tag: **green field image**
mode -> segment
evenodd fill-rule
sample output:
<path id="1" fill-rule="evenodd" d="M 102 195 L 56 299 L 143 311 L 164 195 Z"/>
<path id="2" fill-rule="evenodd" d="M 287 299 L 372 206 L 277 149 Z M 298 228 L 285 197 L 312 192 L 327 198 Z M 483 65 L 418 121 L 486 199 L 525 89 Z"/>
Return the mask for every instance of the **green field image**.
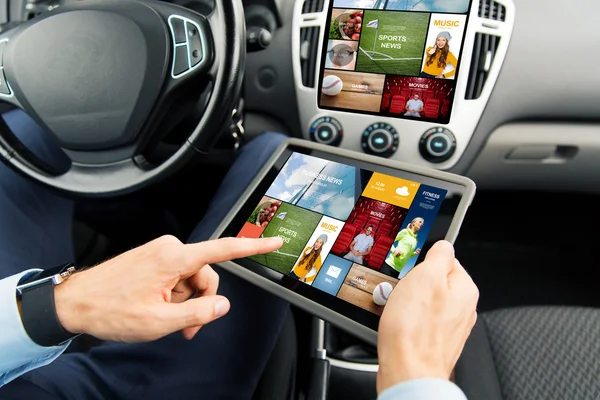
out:
<path id="1" fill-rule="evenodd" d="M 287 275 L 291 270 L 297 260 L 322 217 L 321 215 L 283 202 L 281 206 L 264 231 L 261 237 L 271 237 L 280 236 L 285 239 L 283 246 L 277 251 L 262 255 L 256 255 L 248 258 L 252 260 Z M 277 218 L 283 215 L 283 219 Z"/>
<path id="2" fill-rule="evenodd" d="M 429 21 L 428 13 L 377 11 L 365 10 L 364 15 L 356 67 L 356 71 L 383 74 L 418 76 L 421 71 L 422 59 L 424 55 L 425 45 Z M 373 27 L 366 27 L 370 24 L 377 24 L 377 28 Z"/>

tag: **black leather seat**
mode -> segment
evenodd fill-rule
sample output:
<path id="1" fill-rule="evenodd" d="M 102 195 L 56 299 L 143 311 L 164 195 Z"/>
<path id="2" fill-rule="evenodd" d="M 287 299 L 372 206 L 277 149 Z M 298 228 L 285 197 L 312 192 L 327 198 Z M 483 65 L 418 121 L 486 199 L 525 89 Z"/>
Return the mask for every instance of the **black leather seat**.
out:
<path id="1" fill-rule="evenodd" d="M 524 308 L 505 309 L 481 314 L 456 367 L 455 380 L 470 400 L 600 400 L 600 309 L 568 307 L 522 307 Z"/>

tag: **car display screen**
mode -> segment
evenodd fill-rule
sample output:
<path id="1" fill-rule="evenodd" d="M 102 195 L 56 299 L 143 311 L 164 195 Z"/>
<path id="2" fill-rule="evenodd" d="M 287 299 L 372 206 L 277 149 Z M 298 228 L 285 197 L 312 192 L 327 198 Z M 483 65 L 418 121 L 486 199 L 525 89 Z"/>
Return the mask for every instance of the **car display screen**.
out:
<path id="1" fill-rule="evenodd" d="M 445 124 L 449 122 L 455 94 L 456 80 L 459 67 L 471 0 L 440 1 L 436 0 L 332 0 L 328 16 L 329 25 L 325 33 L 318 96 L 319 108 L 425 121 Z"/>
<path id="2" fill-rule="evenodd" d="M 323 293 L 349 303 L 378 316 L 382 314 L 388 296 L 396 283 L 410 271 L 424 255 L 423 247 L 440 209 L 448 194 L 448 190 L 420 182 L 418 176 L 400 177 L 292 151 L 287 160 L 274 179 L 269 179 L 267 191 L 262 190 L 242 216 L 243 224 L 236 237 L 281 237 L 285 243 L 280 249 L 271 253 L 249 257 L 252 261 L 281 273 L 287 279 L 314 288 Z"/>

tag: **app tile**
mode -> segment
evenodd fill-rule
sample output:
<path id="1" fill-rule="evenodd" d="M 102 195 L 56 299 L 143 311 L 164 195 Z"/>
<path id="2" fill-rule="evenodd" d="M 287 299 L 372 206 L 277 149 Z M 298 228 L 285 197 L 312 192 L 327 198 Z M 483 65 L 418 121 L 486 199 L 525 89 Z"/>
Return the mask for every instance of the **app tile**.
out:
<path id="1" fill-rule="evenodd" d="M 248 258 L 273 269 L 283 274 L 288 275 L 299 257 L 302 253 L 308 240 L 321 219 L 322 215 L 286 203 L 282 203 L 263 232 L 262 237 L 274 237 L 279 236 L 284 240 L 284 244 L 279 250 L 266 254 L 252 256 Z"/>
<path id="2" fill-rule="evenodd" d="M 330 254 L 326 259 L 324 264 L 314 281 L 312 286 L 334 296 L 336 296 L 344 280 L 346 275 L 352 266 L 352 262 L 349 261 Z"/>

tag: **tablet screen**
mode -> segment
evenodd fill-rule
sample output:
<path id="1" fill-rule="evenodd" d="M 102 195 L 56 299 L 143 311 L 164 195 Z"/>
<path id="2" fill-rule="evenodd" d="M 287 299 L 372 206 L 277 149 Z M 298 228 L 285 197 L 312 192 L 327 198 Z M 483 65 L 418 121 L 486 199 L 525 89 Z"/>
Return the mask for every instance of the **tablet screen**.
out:
<path id="1" fill-rule="evenodd" d="M 280 167 L 275 166 L 242 210 L 233 236 L 252 238 L 280 236 L 285 244 L 275 252 L 250 257 L 242 261 L 258 264 L 278 273 L 282 284 L 339 310 L 340 302 L 353 305 L 375 317 L 380 317 L 388 296 L 397 282 L 409 273 L 424 256 L 426 243 L 431 231 L 438 225 L 437 239 L 444 238 L 443 224 L 436 224 L 441 209 L 450 192 L 455 201 L 459 191 L 458 186 L 430 178 L 381 167 L 373 168 L 354 160 L 332 160 L 330 155 L 308 154 L 290 150 L 283 153 L 279 162 Z M 364 317 L 372 322 L 374 318 Z"/>
<path id="2" fill-rule="evenodd" d="M 450 119 L 466 29 L 471 0 L 332 0 L 330 4 L 321 60 L 321 72 L 319 86 L 318 102 L 319 108 L 363 113 L 446 124 Z"/>

